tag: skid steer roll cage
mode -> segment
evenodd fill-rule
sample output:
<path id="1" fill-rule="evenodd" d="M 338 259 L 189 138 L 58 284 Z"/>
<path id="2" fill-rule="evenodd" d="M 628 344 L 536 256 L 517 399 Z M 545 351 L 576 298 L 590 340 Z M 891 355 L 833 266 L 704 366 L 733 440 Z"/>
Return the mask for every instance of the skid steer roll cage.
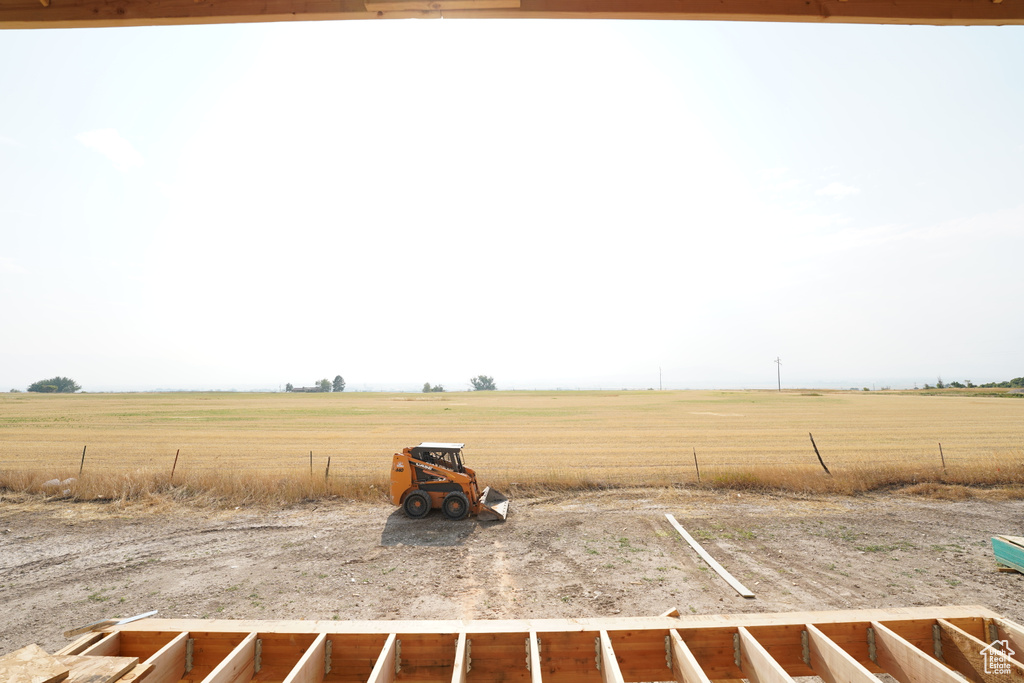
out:
<path id="1" fill-rule="evenodd" d="M 460 448 L 451 447 L 429 446 L 422 445 L 410 449 L 411 456 L 418 460 L 440 466 L 455 472 L 465 473 L 465 469 Z"/>

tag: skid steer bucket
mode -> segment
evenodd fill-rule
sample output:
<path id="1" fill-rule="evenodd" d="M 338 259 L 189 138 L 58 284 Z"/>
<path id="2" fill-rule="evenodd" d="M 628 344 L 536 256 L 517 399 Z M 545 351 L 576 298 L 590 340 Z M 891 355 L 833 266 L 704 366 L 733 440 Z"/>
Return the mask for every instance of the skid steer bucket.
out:
<path id="1" fill-rule="evenodd" d="M 490 487 L 486 487 L 482 493 L 480 500 L 481 509 L 477 517 L 482 520 L 491 520 L 496 519 L 504 522 L 507 518 L 510 501 L 506 495 L 499 491 Z"/>

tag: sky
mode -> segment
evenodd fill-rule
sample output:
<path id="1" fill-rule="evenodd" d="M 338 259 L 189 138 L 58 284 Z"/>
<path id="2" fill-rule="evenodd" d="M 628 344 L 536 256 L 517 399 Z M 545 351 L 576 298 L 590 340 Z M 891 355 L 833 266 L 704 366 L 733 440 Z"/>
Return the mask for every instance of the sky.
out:
<path id="1" fill-rule="evenodd" d="M 461 391 L 478 374 L 491 375 L 500 389 L 775 388 L 780 357 L 782 387 L 908 387 L 943 380 L 1000 381 L 1024 374 L 1021 259 L 1024 245 L 1024 27 L 930 27 L 589 20 L 393 20 L 0 32 L 0 392 L 57 375 L 73 377 L 87 391 L 276 390 L 342 374 L 351 390 L 418 390 L 425 381 Z"/>

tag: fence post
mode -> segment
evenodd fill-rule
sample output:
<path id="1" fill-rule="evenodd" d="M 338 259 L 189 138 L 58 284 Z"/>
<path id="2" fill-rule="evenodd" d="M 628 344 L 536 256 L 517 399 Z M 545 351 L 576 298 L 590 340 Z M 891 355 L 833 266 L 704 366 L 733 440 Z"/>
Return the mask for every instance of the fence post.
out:
<path id="1" fill-rule="evenodd" d="M 329 489 L 329 480 L 328 480 L 330 464 L 331 460 L 331 456 L 328 456 L 327 462 L 325 470 L 325 487 Z"/>
<path id="2" fill-rule="evenodd" d="M 84 462 L 86 454 L 87 445 L 83 447 L 83 451 L 81 459 L 79 475 L 79 479 L 82 475 L 82 473 L 84 466 Z"/>
<path id="3" fill-rule="evenodd" d="M 813 438 L 813 434 L 809 433 L 810 439 L 815 452 L 820 463 L 826 473 L 831 477 L 831 474 L 824 462 L 818 450 Z"/>
<path id="4" fill-rule="evenodd" d="M 176 466 L 180 452 L 179 448 L 176 453 L 170 477 L 170 482 L 173 483 L 173 477 L 175 472 Z"/>
<path id="5" fill-rule="evenodd" d="M 942 449 L 941 442 L 937 445 L 939 445 L 940 456 L 942 463 L 942 467 L 944 474 L 946 471 L 946 467 L 944 459 L 944 455 Z"/>
<path id="6" fill-rule="evenodd" d="M 313 454 L 311 450 L 309 454 L 310 466 L 310 471 L 311 477 L 313 474 Z"/>
<path id="7" fill-rule="evenodd" d="M 693 453 L 694 461 L 696 472 L 698 484 L 700 484 L 701 480 L 699 471 L 699 467 L 695 450 L 695 447 L 693 447 Z"/>

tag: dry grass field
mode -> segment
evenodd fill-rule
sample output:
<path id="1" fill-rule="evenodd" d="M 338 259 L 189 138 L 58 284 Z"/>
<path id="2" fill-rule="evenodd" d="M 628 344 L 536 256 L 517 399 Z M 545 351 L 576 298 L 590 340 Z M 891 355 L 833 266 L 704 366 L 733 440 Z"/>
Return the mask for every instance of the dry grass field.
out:
<path id="1" fill-rule="evenodd" d="M 77 477 L 83 448 L 87 447 L 83 475 L 66 496 L 81 499 L 133 497 L 158 493 L 191 496 L 205 490 L 232 502 L 264 499 L 287 500 L 334 495 L 365 499 L 381 496 L 392 452 L 421 441 L 465 441 L 468 464 L 478 470 L 483 483 L 507 489 L 696 485 L 695 448 L 703 486 L 849 492 L 913 483 L 1019 486 L 1024 483 L 1024 399 L 966 392 L 944 395 L 879 392 L 624 391 L 620 392 L 484 392 L 425 394 L 331 393 L 327 394 L 239 393 L 87 394 L 67 395 L 9 394 L 0 396 L 0 491 L 39 491 L 47 479 Z M 812 433 L 832 476 L 823 474 L 807 433 Z M 180 448 L 173 486 L 168 476 Z M 329 479 L 323 478 L 328 456 L 331 460 Z M 946 458 L 943 472 L 939 442 Z"/>

